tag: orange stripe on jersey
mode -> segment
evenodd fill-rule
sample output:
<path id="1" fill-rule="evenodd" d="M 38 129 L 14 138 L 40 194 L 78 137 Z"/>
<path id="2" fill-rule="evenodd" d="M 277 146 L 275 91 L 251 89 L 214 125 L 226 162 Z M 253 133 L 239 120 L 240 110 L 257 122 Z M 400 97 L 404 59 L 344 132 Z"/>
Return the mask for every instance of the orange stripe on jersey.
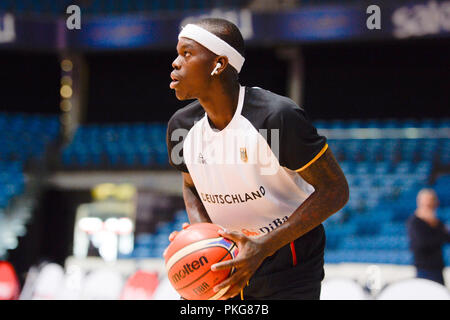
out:
<path id="1" fill-rule="evenodd" d="M 244 300 L 243 291 L 245 289 L 242 289 L 240 293 L 241 300 Z M 246 286 L 249 286 L 249 282 L 248 280 Z"/>
<path id="2" fill-rule="evenodd" d="M 291 242 L 290 245 L 291 252 L 292 254 L 292 258 L 293 266 L 296 266 L 297 264 L 297 259 L 295 247 L 294 242 Z"/>
<path id="3" fill-rule="evenodd" d="M 325 145 L 317 155 L 310 161 L 305 165 L 299 169 L 295 170 L 296 172 L 300 172 L 304 170 L 317 160 L 327 149 L 328 148 L 328 144 L 325 144 Z"/>

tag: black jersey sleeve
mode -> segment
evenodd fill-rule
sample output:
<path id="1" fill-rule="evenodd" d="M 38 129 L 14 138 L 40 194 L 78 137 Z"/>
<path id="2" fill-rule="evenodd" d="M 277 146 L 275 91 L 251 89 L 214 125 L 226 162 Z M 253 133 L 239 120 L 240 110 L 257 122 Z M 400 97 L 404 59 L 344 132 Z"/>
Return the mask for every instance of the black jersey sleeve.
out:
<path id="1" fill-rule="evenodd" d="M 183 147 L 184 141 L 189 131 L 198 120 L 204 115 L 204 111 L 198 101 L 194 101 L 194 102 L 179 110 L 170 118 L 167 129 L 166 140 L 169 162 L 171 166 L 180 171 L 188 173 L 188 169 L 185 163 L 183 155 Z"/>
<path id="2" fill-rule="evenodd" d="M 316 160 L 327 149 L 327 141 L 326 137 L 319 135 L 316 129 L 308 118 L 306 112 L 289 99 L 285 99 L 280 107 L 267 118 L 268 123 L 267 126 L 271 129 L 278 129 L 278 139 L 273 139 L 277 135 L 272 136 L 270 143 L 272 150 L 277 151 L 280 165 L 285 167 L 291 170 L 300 171 Z"/>

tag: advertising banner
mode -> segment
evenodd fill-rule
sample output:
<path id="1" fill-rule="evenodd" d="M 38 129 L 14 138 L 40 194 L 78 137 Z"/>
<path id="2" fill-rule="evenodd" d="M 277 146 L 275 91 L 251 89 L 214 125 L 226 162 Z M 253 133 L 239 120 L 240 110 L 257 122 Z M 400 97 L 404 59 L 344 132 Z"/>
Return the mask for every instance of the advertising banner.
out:
<path id="1" fill-rule="evenodd" d="M 0 48 L 5 48 L 5 47 L 34 49 L 53 50 L 64 47 L 65 30 L 59 27 L 60 21 L 56 19 L 39 19 L 16 16 L 10 13 L 0 13 Z"/>
<path id="2" fill-rule="evenodd" d="M 365 5 L 307 6 L 285 11 L 252 11 L 248 9 L 232 9 L 228 10 L 216 9 L 208 11 L 186 11 L 182 14 L 146 15 L 83 16 L 83 7 L 71 15 L 48 19 L 17 17 L 10 13 L 0 13 L 0 47 L 24 47 L 34 49 L 113 50 L 113 49 L 166 48 L 175 46 L 181 26 L 201 17 L 220 17 L 234 22 L 240 29 L 248 45 L 273 45 L 283 43 L 300 43 L 334 41 L 349 41 L 379 39 L 404 39 L 416 37 L 445 37 L 450 35 L 450 0 L 441 1 L 435 0 L 422 0 L 404 4 L 397 4 L 390 2 L 382 2 L 378 5 Z M 68 20 L 73 18 L 73 14 L 77 14 L 78 28 L 70 29 Z"/>

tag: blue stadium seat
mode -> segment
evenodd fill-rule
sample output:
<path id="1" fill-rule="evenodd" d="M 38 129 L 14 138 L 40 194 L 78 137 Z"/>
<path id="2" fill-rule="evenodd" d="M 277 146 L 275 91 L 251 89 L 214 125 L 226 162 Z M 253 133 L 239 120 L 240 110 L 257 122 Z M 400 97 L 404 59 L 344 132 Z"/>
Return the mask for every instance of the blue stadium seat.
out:
<path id="1" fill-rule="evenodd" d="M 394 166 L 394 169 L 397 174 L 407 174 L 412 172 L 413 170 L 413 163 L 409 161 L 401 161 Z"/>
<path id="2" fill-rule="evenodd" d="M 345 121 L 344 127 L 348 129 L 362 128 L 363 126 L 364 125 L 362 120 L 356 119 L 351 120 Z"/>
<path id="3" fill-rule="evenodd" d="M 356 168 L 355 173 L 358 175 L 363 175 L 373 173 L 375 169 L 374 167 L 374 163 L 370 162 L 360 162 L 356 164 Z"/>
<path id="4" fill-rule="evenodd" d="M 150 233 L 140 233 L 136 235 L 135 239 L 135 243 L 143 246 L 147 246 L 151 247 L 154 243 L 155 242 L 154 239 L 155 239 L 154 234 Z"/>
<path id="5" fill-rule="evenodd" d="M 371 235 L 378 234 L 381 228 L 382 224 L 388 221 L 391 221 L 395 215 L 395 211 L 388 209 L 382 209 L 378 207 L 372 207 L 371 211 L 365 212 L 359 214 L 355 214 L 350 217 L 350 221 L 357 226 L 357 233 L 361 235 Z"/>
<path id="6" fill-rule="evenodd" d="M 105 165 L 118 168 L 132 168 L 138 166 L 145 166 L 156 165 L 162 167 L 168 166 L 168 160 L 165 142 L 166 125 L 160 124 L 138 124 L 134 126 L 130 125 L 97 125 L 81 126 L 77 131 L 72 142 L 62 150 L 62 165 L 70 165 L 72 151 L 67 151 L 73 149 L 76 154 L 83 153 L 82 162 L 76 161 L 76 166 L 100 166 Z"/>
<path id="7" fill-rule="evenodd" d="M 444 245 L 443 251 L 443 255 L 444 263 L 446 266 L 450 265 L 450 245 L 446 245 L 445 247 Z"/>
<path id="8" fill-rule="evenodd" d="M 398 223 L 392 222 L 385 222 L 387 223 L 383 223 L 383 224 L 380 231 L 380 235 L 393 235 L 406 236 L 407 231 L 406 228 L 406 224 L 403 222 L 396 222 Z"/>
<path id="9" fill-rule="evenodd" d="M 445 223 L 450 223 L 450 206 L 440 206 L 437 210 L 437 214 L 438 218 L 442 220 L 444 224 Z"/>
<path id="10" fill-rule="evenodd" d="M 163 257 L 163 253 L 167 247 L 168 246 L 168 242 L 167 244 L 163 243 L 158 243 L 154 248 L 152 252 L 151 257 L 157 258 L 161 258 Z"/>
<path id="11" fill-rule="evenodd" d="M 450 118 L 441 118 L 438 122 L 437 126 L 439 127 L 437 128 L 450 128 Z"/>
<path id="12" fill-rule="evenodd" d="M 345 128 L 345 121 L 338 119 L 334 120 L 329 120 L 328 123 L 328 127 L 331 129 L 341 129 Z"/>
<path id="13" fill-rule="evenodd" d="M 411 119 L 406 119 L 402 121 L 401 126 L 403 128 L 415 128 L 419 127 L 419 121 L 417 119 L 409 118 Z"/>
<path id="14" fill-rule="evenodd" d="M 0 161 L 0 209 L 7 207 L 12 199 L 16 196 L 22 194 L 25 190 L 25 178 L 23 172 L 23 164 L 20 162 Z"/>
<path id="15" fill-rule="evenodd" d="M 328 124 L 326 120 L 319 120 L 321 119 L 313 121 L 313 125 L 320 131 L 320 129 L 326 129 L 328 128 Z"/>
<path id="16" fill-rule="evenodd" d="M 382 175 L 391 173 L 391 172 L 393 168 L 391 162 L 387 161 L 380 161 L 382 162 L 375 163 L 374 173 L 377 175 Z"/>
<path id="17" fill-rule="evenodd" d="M 393 264 L 402 265 L 408 265 L 412 264 L 412 253 L 408 250 L 376 250 L 357 249 L 353 250 L 330 250 L 325 252 L 325 263 L 340 263 L 344 262 L 363 263 Z"/>
<path id="18" fill-rule="evenodd" d="M 381 128 L 382 126 L 381 121 L 377 119 L 369 119 L 364 122 L 364 127 L 367 128 Z"/>
<path id="19" fill-rule="evenodd" d="M 401 122 L 399 120 L 395 119 L 389 119 L 381 121 L 380 126 L 381 124 L 381 128 L 400 128 L 401 126 Z"/>
<path id="20" fill-rule="evenodd" d="M 419 127 L 422 128 L 437 128 L 438 126 L 438 122 L 434 119 L 422 119 L 419 123 Z"/>
<path id="21" fill-rule="evenodd" d="M 149 258 L 154 256 L 154 252 L 155 250 L 151 248 L 141 247 L 137 247 L 139 248 L 135 248 L 132 253 L 132 257 L 138 259 L 144 259 Z"/>
<path id="22" fill-rule="evenodd" d="M 432 163 L 427 161 L 421 161 L 416 164 L 414 171 L 414 173 L 421 175 L 426 175 L 427 177 L 431 174 L 432 170 Z"/>
<path id="23" fill-rule="evenodd" d="M 408 250 L 408 239 L 406 236 L 390 235 L 376 235 L 374 236 L 355 236 L 345 238 L 341 243 L 339 247 L 340 249 L 344 250 Z"/>

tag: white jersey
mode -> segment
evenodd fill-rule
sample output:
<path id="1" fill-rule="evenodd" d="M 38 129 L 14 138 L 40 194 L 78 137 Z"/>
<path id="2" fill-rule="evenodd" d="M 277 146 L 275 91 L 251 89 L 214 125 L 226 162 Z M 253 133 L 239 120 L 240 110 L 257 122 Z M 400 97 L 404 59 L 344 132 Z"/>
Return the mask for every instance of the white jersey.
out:
<path id="1" fill-rule="evenodd" d="M 236 111 L 230 123 L 221 131 L 212 128 L 206 113 L 197 101 L 176 112 L 169 122 L 167 139 L 170 162 L 174 167 L 191 175 L 197 191 L 212 222 L 220 225 L 230 231 L 239 231 L 251 237 L 257 237 L 266 234 L 281 225 L 309 196 L 315 189 L 297 174 L 319 157 L 327 148 L 326 139 L 318 135 L 316 130 L 307 119 L 304 111 L 289 99 L 259 88 L 241 87 Z"/>

